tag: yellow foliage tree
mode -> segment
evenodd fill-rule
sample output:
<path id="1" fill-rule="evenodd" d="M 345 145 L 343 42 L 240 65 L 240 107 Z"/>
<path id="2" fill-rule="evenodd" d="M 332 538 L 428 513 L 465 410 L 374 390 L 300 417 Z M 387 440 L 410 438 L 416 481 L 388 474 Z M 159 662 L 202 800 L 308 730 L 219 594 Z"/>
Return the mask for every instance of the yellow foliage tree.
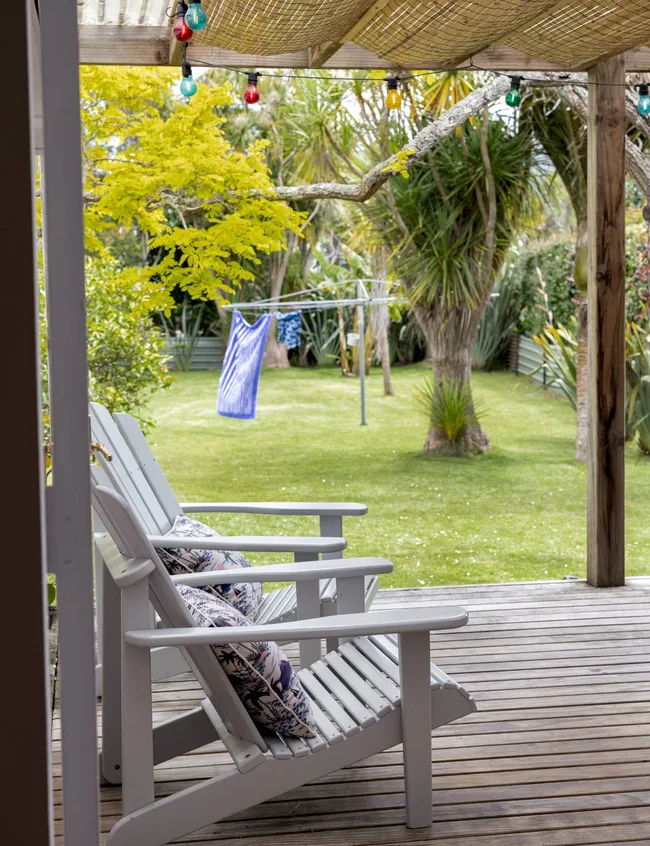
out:
<path id="1" fill-rule="evenodd" d="M 302 216 L 276 199 L 263 152 L 265 142 L 257 142 L 244 152 L 233 149 L 221 129 L 232 96 L 226 87 L 199 83 L 199 92 L 187 103 L 174 92 L 178 74 L 168 70 L 141 68 L 83 67 L 81 73 L 86 244 L 89 254 L 100 254 L 105 249 L 102 234 L 114 227 L 136 228 L 147 241 L 143 255 L 157 254 L 157 261 L 122 270 L 125 283 L 139 286 L 143 308 L 168 310 L 174 305 L 171 292 L 177 284 L 195 298 L 221 300 L 243 281 L 254 279 L 249 263 L 259 263 L 259 253 L 270 253 L 284 248 L 286 231 L 299 233 Z"/>

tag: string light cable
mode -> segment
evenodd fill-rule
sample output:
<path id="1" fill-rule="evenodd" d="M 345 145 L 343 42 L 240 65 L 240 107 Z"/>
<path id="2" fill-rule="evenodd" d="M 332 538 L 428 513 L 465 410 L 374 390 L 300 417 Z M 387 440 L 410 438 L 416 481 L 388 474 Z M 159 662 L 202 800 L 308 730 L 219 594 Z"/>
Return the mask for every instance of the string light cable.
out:
<path id="1" fill-rule="evenodd" d="M 260 77 L 266 76 L 278 79 L 302 79 L 320 81 L 329 83 L 350 82 L 373 85 L 386 84 L 387 88 L 386 104 L 389 110 L 400 109 L 402 97 L 398 87 L 411 80 L 441 73 L 460 72 L 477 72 L 510 78 L 511 86 L 505 98 L 508 105 L 516 109 L 521 103 L 521 86 L 532 87 L 568 85 L 573 87 L 578 86 L 612 86 L 635 90 L 639 92 L 638 112 L 644 116 L 650 115 L 650 85 L 644 82 L 634 84 L 630 83 L 606 82 L 573 78 L 568 73 L 560 74 L 557 78 L 550 80 L 528 78 L 523 74 L 514 74 L 482 67 L 474 63 L 473 58 L 468 59 L 468 64 L 439 71 L 433 70 L 412 72 L 401 75 L 390 72 L 384 77 L 334 76 L 315 73 L 278 72 L 267 73 L 222 65 L 196 58 L 194 64 L 247 76 L 248 84 L 244 93 L 244 100 L 248 103 L 257 103 L 259 99 L 258 81 Z M 200 4 L 192 2 L 190 6 Z"/>

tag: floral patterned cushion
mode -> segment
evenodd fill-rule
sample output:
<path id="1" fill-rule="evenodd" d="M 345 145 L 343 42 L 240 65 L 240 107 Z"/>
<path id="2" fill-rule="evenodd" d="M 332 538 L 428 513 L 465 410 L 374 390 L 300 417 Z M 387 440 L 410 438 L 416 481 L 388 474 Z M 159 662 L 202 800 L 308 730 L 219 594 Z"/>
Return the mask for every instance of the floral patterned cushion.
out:
<path id="1" fill-rule="evenodd" d="M 313 737 L 316 732 L 310 702 L 287 657 L 275 642 L 259 642 L 221 645 L 212 648 L 240 699 L 255 723 L 262 727 L 289 737 Z M 183 585 L 176 586 L 198 627 L 244 627 L 253 625 L 246 617 L 220 598 L 200 589 Z"/>
<path id="2" fill-rule="evenodd" d="M 207 571 L 251 567 L 250 563 L 242 553 L 236 551 L 196 550 L 177 548 L 168 549 L 156 548 L 156 552 L 170 574 L 175 575 Z M 224 599 L 245 616 L 253 620 L 258 611 L 263 594 L 262 583 L 234 583 L 202 588 L 210 593 Z M 179 514 L 176 519 L 169 535 L 187 537 L 220 537 L 217 532 L 197 520 Z"/>

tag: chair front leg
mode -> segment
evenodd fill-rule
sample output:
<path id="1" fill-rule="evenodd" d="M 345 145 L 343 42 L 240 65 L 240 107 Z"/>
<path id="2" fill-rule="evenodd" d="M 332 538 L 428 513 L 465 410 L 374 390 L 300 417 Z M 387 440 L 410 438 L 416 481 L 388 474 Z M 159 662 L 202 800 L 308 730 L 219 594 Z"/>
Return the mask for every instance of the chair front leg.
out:
<path id="1" fill-rule="evenodd" d="M 399 650 L 401 693 L 401 723 L 402 729 L 407 827 L 412 828 L 429 827 L 432 823 L 432 788 L 430 645 L 429 632 L 401 633 L 399 637 Z"/>
<path id="2" fill-rule="evenodd" d="M 343 537 L 343 521 L 341 516 L 320 515 L 320 533 L 322 537 Z M 338 638 L 328 638 L 326 642 L 326 651 L 330 652 L 338 648 Z M 327 616 L 338 613 L 337 599 L 332 602 L 327 604 Z M 343 557 L 343 551 L 336 553 L 325 553 L 322 558 L 330 559 L 334 559 Z"/>
<path id="3" fill-rule="evenodd" d="M 120 784 L 122 780 L 122 762 L 121 758 L 122 728 L 122 647 L 121 604 L 120 591 L 100 557 L 101 570 L 97 574 L 102 583 L 101 597 L 102 607 L 102 626 L 97 638 L 102 644 L 101 678 L 102 706 L 101 770 L 104 780 L 110 784 Z"/>
<path id="4" fill-rule="evenodd" d="M 151 688 L 151 661 L 149 649 L 127 644 L 122 637 L 122 787 L 123 816 L 131 813 L 154 802 L 154 757 Z M 150 624 L 150 611 L 148 581 L 145 579 L 121 590 L 122 622 L 122 636 L 129 630 L 148 629 Z"/>
<path id="5" fill-rule="evenodd" d="M 320 595 L 320 583 L 318 579 L 311 581 L 300 581 L 296 583 L 297 619 L 313 619 L 321 616 Z M 321 658 L 321 643 L 319 639 L 299 641 L 300 668 L 306 668 Z M 313 555 L 308 553 L 297 553 L 293 556 L 296 562 L 313 560 Z"/>
<path id="6" fill-rule="evenodd" d="M 343 614 L 363 613 L 365 610 L 365 577 L 361 576 L 356 576 L 352 577 L 341 577 L 336 579 L 336 609 L 334 613 Z M 341 643 L 350 640 L 350 638 L 329 638 L 327 642 L 327 651 L 329 652 L 338 648 Z"/>

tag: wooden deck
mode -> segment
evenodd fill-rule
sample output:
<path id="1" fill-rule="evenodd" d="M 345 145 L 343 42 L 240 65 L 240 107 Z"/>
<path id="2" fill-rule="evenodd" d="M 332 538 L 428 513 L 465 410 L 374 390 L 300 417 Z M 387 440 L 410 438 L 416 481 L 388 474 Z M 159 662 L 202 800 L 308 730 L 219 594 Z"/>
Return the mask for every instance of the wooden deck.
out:
<path id="1" fill-rule="evenodd" d="M 630 579 L 627 587 L 599 591 L 577 581 L 380 591 L 375 609 L 433 604 L 462 604 L 472 613 L 466 629 L 432 637 L 432 658 L 474 695 L 480 712 L 433 734 L 434 824 L 431 829 L 411 831 L 404 826 L 401 750 L 396 748 L 204 830 L 182 842 L 199 846 L 377 846 L 433 843 L 437 846 L 563 846 L 624 843 L 650 844 L 650 579 Z M 223 771 L 230 765 L 217 744 L 158 767 L 158 792 L 161 796 Z M 155 686 L 157 719 L 199 703 L 200 692 L 191 677 L 183 676 Z M 119 788 L 103 788 L 102 793 L 102 830 L 107 833 L 119 815 Z M 55 762 L 58 754 L 58 722 L 55 718 Z M 57 796 L 61 785 L 55 772 Z"/>

